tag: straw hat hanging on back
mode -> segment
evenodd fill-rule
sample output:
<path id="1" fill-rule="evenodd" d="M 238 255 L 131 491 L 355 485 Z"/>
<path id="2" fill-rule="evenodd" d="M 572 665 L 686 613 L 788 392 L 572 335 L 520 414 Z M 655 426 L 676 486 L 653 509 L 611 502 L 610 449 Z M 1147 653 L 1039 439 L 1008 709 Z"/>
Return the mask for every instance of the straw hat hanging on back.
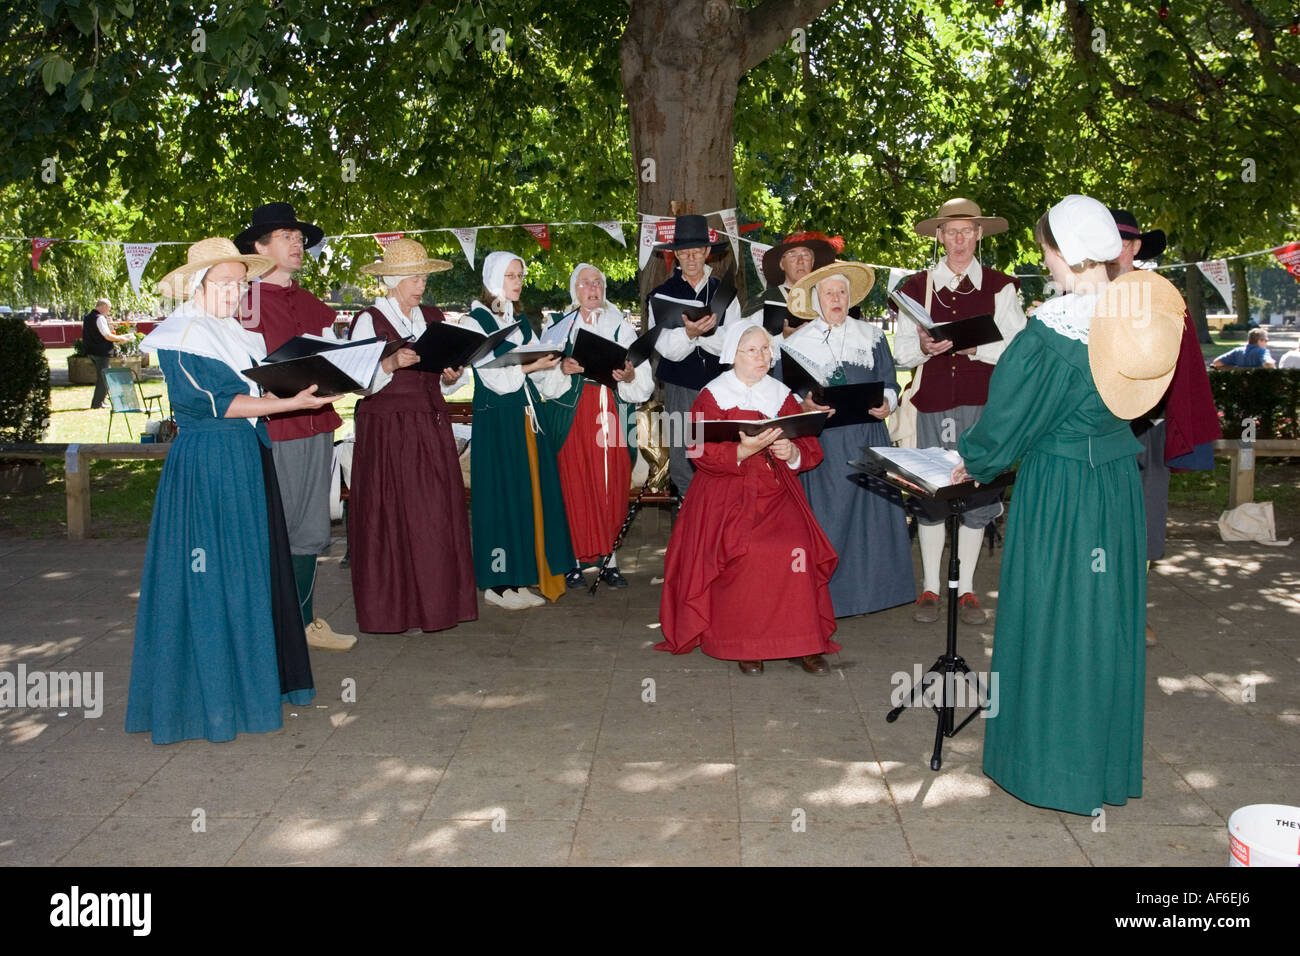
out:
<path id="1" fill-rule="evenodd" d="M 1088 346 L 1089 363 L 1095 385 L 1107 408 L 1119 418 L 1130 420 L 1147 412 L 1161 400 L 1172 379 L 1179 354 L 1184 325 L 1185 302 L 1171 282 L 1154 272 L 1139 270 L 1121 276 L 1105 286 L 1095 308 L 1089 331 Z"/>

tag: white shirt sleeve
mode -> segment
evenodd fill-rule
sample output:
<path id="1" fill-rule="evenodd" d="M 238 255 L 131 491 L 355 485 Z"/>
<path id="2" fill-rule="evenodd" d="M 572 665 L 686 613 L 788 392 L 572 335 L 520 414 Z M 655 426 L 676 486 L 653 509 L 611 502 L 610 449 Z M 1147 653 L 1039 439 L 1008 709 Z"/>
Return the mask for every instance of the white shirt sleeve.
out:
<path id="1" fill-rule="evenodd" d="M 375 336 L 375 332 L 372 318 L 368 312 L 358 315 L 355 320 L 354 331 L 354 338 L 358 341 Z M 368 388 L 361 391 L 363 395 L 373 395 L 382 390 L 393 379 L 393 374 L 383 371 L 382 362 L 378 366 Z"/>
<path id="2" fill-rule="evenodd" d="M 638 405 L 650 399 L 654 389 L 654 382 L 651 370 L 651 364 L 648 359 L 635 367 L 635 379 L 631 382 L 618 382 L 618 395 L 623 401 L 633 405 Z M 622 336 L 627 342 L 619 342 L 619 336 L 616 331 L 615 340 L 619 344 L 630 345 L 636 338 L 635 331 L 631 330 Z"/>
<path id="3" fill-rule="evenodd" d="M 556 399 L 563 395 L 572 385 L 572 376 L 563 373 L 558 363 L 555 367 L 531 372 L 529 376 L 543 398 L 550 400 Z"/>
<path id="4" fill-rule="evenodd" d="M 1008 283 L 995 296 L 994 320 L 1003 337 L 1001 341 L 989 343 L 979 346 L 972 357 L 976 360 L 991 364 L 996 363 L 1011 340 L 1025 328 L 1027 321 L 1014 283 Z"/>
<path id="5" fill-rule="evenodd" d="M 440 385 L 441 391 L 444 396 L 453 394 L 466 386 L 470 380 L 471 373 L 469 368 L 463 368 L 460 377 L 452 384 L 448 385 L 440 380 Z"/>
<path id="6" fill-rule="evenodd" d="M 896 366 L 906 368 L 914 368 L 924 363 L 929 357 L 921 350 L 918 331 L 916 323 L 900 313 L 897 317 L 892 348 Z"/>
<path id="7" fill-rule="evenodd" d="M 513 365 L 500 368 L 486 368 L 476 367 L 476 372 L 481 383 L 497 394 L 511 394 L 524 386 L 525 374 L 520 366 Z M 506 339 L 517 345 L 523 343 L 523 333 L 517 326 Z M 481 359 L 478 364 L 482 365 L 493 361 L 494 355 L 490 353 Z M 468 318 L 474 322 L 480 332 L 487 333 L 471 314 Z"/>
<path id="8" fill-rule="evenodd" d="M 100 313 L 97 319 L 96 324 L 98 330 L 101 335 L 107 338 L 115 335 L 109 327 L 107 318 L 104 314 Z"/>

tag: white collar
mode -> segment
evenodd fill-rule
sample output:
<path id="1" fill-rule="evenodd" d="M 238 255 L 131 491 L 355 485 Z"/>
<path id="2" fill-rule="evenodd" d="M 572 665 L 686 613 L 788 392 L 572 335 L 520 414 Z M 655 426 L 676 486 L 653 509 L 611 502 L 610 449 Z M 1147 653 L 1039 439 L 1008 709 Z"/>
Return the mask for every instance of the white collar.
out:
<path id="1" fill-rule="evenodd" d="M 1036 309 L 1033 316 L 1054 332 L 1088 345 L 1090 325 L 1100 293 L 1085 294 L 1071 293 L 1047 300 Z"/>
<path id="2" fill-rule="evenodd" d="M 936 286 L 942 288 L 955 289 L 957 276 L 951 269 L 945 256 L 938 261 L 932 270 L 933 279 Z M 978 259 L 973 257 L 971 261 L 963 275 L 969 279 L 976 290 L 982 288 L 982 268 Z"/>
<path id="3" fill-rule="evenodd" d="M 825 386 L 841 364 L 854 364 L 870 369 L 874 368 L 874 349 L 884 334 L 880 329 L 866 321 L 848 318 L 838 326 L 832 327 L 823 318 L 819 317 L 800 326 L 783 344 L 783 351 L 792 354 L 801 366 L 818 378 L 820 384 Z"/>
<path id="4" fill-rule="evenodd" d="M 387 319 L 399 336 L 406 337 L 418 336 L 423 333 L 425 325 L 422 312 L 418 304 L 407 315 L 402 312 L 399 302 L 394 297 L 379 297 L 375 303 L 375 307 Z"/>
<path id="5" fill-rule="evenodd" d="M 777 417 L 790 389 L 770 375 L 766 375 L 753 387 L 746 386 L 733 371 L 729 370 L 711 381 L 706 387 L 722 410 L 733 408 L 758 411 L 768 418 Z"/>
<path id="6" fill-rule="evenodd" d="M 243 376 L 243 370 L 267 356 L 263 336 L 245 329 L 235 317 L 218 318 L 207 313 L 196 298 L 187 301 L 173 311 L 141 341 L 141 351 L 152 352 L 163 350 L 184 352 L 219 361 L 231 368 L 250 387 L 250 394 L 257 394 L 255 383 Z"/>
<path id="7" fill-rule="evenodd" d="M 678 266 L 678 273 L 685 283 L 690 285 L 697 294 L 704 288 L 712 274 L 712 269 L 710 265 L 706 263 L 703 266 L 703 277 L 698 284 L 693 285 L 686 278 Z"/>

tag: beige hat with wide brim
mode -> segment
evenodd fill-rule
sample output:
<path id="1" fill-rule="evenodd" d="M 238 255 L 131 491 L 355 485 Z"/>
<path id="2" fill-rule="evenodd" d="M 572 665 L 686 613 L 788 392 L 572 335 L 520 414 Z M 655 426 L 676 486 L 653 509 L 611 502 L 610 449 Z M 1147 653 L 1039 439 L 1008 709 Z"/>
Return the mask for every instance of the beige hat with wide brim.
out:
<path id="1" fill-rule="evenodd" d="M 936 216 L 917 222 L 914 228 L 917 234 L 928 239 L 935 238 L 937 230 L 949 221 L 958 220 L 970 220 L 983 229 L 983 235 L 990 236 L 1004 232 L 1009 228 L 1006 218 L 991 216 L 984 216 L 976 202 L 962 198 L 955 198 L 947 201 L 939 209 Z"/>
<path id="2" fill-rule="evenodd" d="M 849 307 L 857 305 L 868 295 L 874 284 L 875 275 L 873 269 L 860 263 L 844 261 L 837 261 L 809 273 L 797 282 L 791 289 L 788 297 L 787 308 L 793 316 L 803 319 L 815 319 L 819 317 L 812 307 L 812 291 L 819 282 L 834 275 L 842 275 L 849 281 Z"/>
<path id="3" fill-rule="evenodd" d="M 1162 276 L 1148 270 L 1135 270 L 1106 285 L 1096 305 L 1090 327 L 1088 348 L 1089 362 L 1094 383 L 1106 407 L 1118 418 L 1130 420 L 1146 413 L 1160 401 L 1172 379 L 1179 355 L 1184 326 L 1185 303 L 1175 286 Z"/>
<path id="4" fill-rule="evenodd" d="M 270 272 L 276 264 L 270 257 L 253 254 L 241 254 L 233 241 L 222 236 L 200 240 L 189 247 L 186 264 L 166 274 L 157 284 L 158 294 L 175 299 L 185 297 L 188 280 L 197 272 L 223 263 L 231 262 L 244 264 L 247 270 L 246 279 L 250 280 Z"/>
<path id="5" fill-rule="evenodd" d="M 452 270 L 452 263 L 445 260 L 429 258 L 422 244 L 412 239 L 402 238 L 391 242 L 383 249 L 383 259 L 361 266 L 361 273 L 383 276 L 403 276 L 424 275 Z"/>

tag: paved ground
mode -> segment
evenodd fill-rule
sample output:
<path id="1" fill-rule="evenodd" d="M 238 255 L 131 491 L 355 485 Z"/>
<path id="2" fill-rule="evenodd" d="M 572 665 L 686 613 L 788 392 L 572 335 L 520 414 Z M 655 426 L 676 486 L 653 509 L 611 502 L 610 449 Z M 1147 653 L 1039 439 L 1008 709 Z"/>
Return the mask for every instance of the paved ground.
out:
<path id="1" fill-rule="evenodd" d="M 285 711 L 285 729 L 221 744 L 194 741 L 162 747 L 122 730 L 143 541 L 0 541 L 0 669 L 102 670 L 108 702 L 100 719 L 52 710 L 0 710 L 0 864 L 678 864 L 1067 865 L 1226 864 L 1226 818 L 1237 806 L 1262 802 L 1300 803 L 1300 545 L 1284 549 L 1222 545 L 1205 521 L 1174 527 L 1169 557 L 1151 572 L 1151 618 L 1161 642 L 1148 653 L 1145 797 L 1107 810 L 1104 822 L 1029 807 L 1002 791 L 979 771 L 983 726 L 979 719 L 948 744 L 942 772 L 927 769 L 935 720 L 921 709 L 885 723 L 893 674 L 929 664 L 942 647 L 941 627 L 915 625 L 906 608 L 842 622 L 835 673 L 818 679 L 784 663 L 755 679 L 697 653 L 677 658 L 653 651 L 667 519 L 652 509 L 642 517 L 622 563 L 633 585 L 627 591 L 568 595 L 555 607 L 512 613 L 484 606 L 480 621 L 437 635 L 365 636 L 350 654 L 316 653 L 317 704 Z M 335 555 L 323 565 L 318 606 L 341 631 L 354 626 L 348 576 Z M 987 670 L 992 626 L 961 631 L 961 650 L 974 667 Z M 995 609 L 997 553 L 982 560 L 976 582 Z M 355 701 L 341 699 L 345 682 L 355 682 Z"/>

